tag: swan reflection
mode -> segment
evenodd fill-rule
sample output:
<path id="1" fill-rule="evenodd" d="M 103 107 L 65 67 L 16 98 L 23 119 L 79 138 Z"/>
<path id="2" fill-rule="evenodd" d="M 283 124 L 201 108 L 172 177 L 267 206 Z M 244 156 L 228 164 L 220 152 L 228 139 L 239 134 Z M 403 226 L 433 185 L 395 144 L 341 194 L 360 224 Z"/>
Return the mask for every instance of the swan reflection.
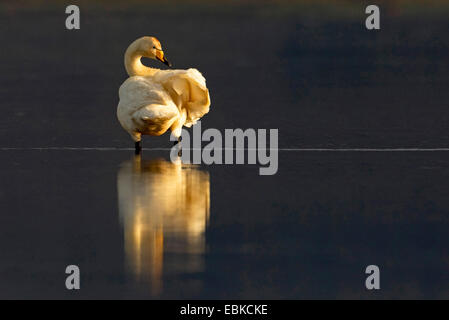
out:
<path id="1" fill-rule="evenodd" d="M 143 160 L 139 155 L 132 160 L 124 162 L 121 166 L 118 173 L 117 182 L 120 219 L 124 229 L 125 254 L 127 271 L 131 273 L 140 281 L 150 282 L 154 294 L 160 293 L 162 288 L 162 276 L 168 274 L 193 273 L 203 271 L 203 254 L 205 250 L 205 229 L 209 218 L 210 198 L 210 181 L 209 174 L 190 165 L 169 162 L 162 159 Z"/>

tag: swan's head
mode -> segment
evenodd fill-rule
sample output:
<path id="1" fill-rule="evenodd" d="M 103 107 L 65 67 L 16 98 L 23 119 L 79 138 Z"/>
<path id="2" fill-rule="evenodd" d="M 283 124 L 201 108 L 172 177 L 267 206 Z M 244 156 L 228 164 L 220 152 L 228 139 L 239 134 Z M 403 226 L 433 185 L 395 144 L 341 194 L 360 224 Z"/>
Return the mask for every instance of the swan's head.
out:
<path id="1" fill-rule="evenodd" d="M 161 44 L 157 38 L 153 37 L 147 36 L 140 38 L 135 41 L 136 47 L 137 50 L 142 52 L 142 56 L 152 59 L 158 60 L 170 67 L 171 63 L 166 58 L 162 49 Z"/>

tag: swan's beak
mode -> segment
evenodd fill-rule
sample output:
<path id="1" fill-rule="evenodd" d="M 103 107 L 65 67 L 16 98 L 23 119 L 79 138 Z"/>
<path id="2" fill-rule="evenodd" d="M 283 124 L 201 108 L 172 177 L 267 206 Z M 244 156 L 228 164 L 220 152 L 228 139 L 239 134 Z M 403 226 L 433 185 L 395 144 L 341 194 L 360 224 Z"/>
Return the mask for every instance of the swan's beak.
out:
<path id="1" fill-rule="evenodd" d="M 164 55 L 163 51 L 161 50 L 157 50 L 156 53 L 156 58 L 160 61 L 166 65 L 170 67 L 172 66 L 170 62 L 168 61 Z"/>

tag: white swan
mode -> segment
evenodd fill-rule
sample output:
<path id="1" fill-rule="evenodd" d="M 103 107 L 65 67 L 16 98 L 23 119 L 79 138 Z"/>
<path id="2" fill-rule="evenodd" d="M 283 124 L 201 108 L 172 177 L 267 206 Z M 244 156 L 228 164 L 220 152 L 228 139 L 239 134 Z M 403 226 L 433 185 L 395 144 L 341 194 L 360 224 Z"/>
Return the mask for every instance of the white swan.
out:
<path id="1" fill-rule="evenodd" d="M 126 71 L 130 77 L 122 84 L 119 90 L 120 101 L 117 110 L 117 117 L 122 126 L 131 136 L 135 143 L 136 153 L 141 151 L 141 135 L 148 135 L 158 136 L 170 129 L 173 135 L 180 140 L 182 126 L 189 127 L 209 111 L 210 99 L 205 79 L 197 69 L 177 70 L 162 70 L 145 66 L 141 62 L 142 57 L 159 60 L 170 67 L 170 64 L 164 55 L 160 42 L 154 37 L 145 36 L 133 41 L 126 51 L 124 59 Z"/>

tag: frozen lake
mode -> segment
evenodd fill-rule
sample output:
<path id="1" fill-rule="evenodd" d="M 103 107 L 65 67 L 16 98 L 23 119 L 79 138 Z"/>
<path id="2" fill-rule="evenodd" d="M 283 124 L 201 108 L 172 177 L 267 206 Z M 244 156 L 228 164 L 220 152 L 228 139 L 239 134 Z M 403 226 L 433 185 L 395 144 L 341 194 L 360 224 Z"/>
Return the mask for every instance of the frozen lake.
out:
<path id="1" fill-rule="evenodd" d="M 0 237 L 2 297 L 74 297 L 64 288 L 65 266 L 76 263 L 82 271 L 81 288 L 76 297 L 114 298 L 153 297 L 179 298 L 366 298 L 374 296 L 364 288 L 364 268 L 370 264 L 380 265 L 382 272 L 382 291 L 373 295 L 378 298 L 447 298 L 447 256 L 449 154 L 434 152 L 418 153 L 280 152 L 280 169 L 277 175 L 260 177 L 256 166 L 182 166 L 171 163 L 163 153 L 145 150 L 142 159 L 134 158 L 131 151 L 2 151 L 0 161 L 8 169 L 1 172 L 1 212 Z"/>

